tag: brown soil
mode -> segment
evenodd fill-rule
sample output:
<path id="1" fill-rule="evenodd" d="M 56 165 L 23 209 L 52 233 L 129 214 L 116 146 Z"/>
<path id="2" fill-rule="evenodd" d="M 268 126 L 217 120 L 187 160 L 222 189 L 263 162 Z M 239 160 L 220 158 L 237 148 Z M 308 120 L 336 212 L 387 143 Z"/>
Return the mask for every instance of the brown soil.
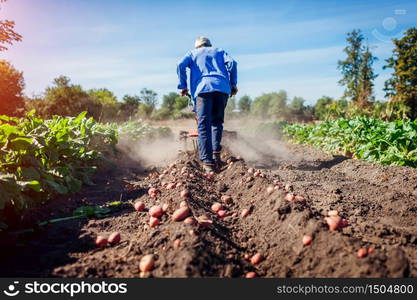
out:
<path id="1" fill-rule="evenodd" d="M 154 254 L 155 266 L 149 277 L 243 277 L 247 272 L 254 271 L 260 277 L 417 277 L 417 173 L 415 169 L 403 167 L 385 167 L 332 155 L 299 145 L 286 145 L 286 151 L 303 159 L 272 158 L 266 154 L 263 161 L 251 161 L 238 160 L 211 179 L 206 178 L 197 162 L 191 154 L 182 153 L 161 180 L 144 171 L 139 172 L 126 168 L 96 175 L 95 186 L 86 187 L 83 192 L 70 198 L 58 199 L 43 209 L 36 218 L 68 216 L 75 207 L 82 205 L 98 205 L 121 199 L 127 204 L 104 219 L 76 220 L 53 224 L 33 234 L 9 239 L 7 249 L 11 250 L 0 257 L 0 276 L 43 277 L 51 276 L 66 277 L 139 277 L 139 261 L 144 254 Z M 214 223 L 208 227 L 171 221 L 171 215 L 181 202 L 180 192 L 183 188 L 167 190 L 159 186 L 163 182 L 183 182 L 192 195 L 187 201 L 193 216 L 207 215 Z M 329 210 L 338 210 L 340 215 L 349 220 L 350 226 L 330 232 L 324 218 Z M 149 218 L 147 211 L 152 205 L 168 203 L 170 208 L 162 217 L 159 227 L 151 228 L 147 225 Z M 98 248 L 93 244 L 97 234 L 107 234 L 115 231 L 121 232 L 122 241 L 117 245 Z M 229 215 L 220 219 L 210 208 L 214 202 L 219 202 L 222 195 L 232 195 L 232 201 L 224 204 Z M 260 252 L 265 259 L 255 266 L 245 259 L 245 254 L 250 256 Z M 248 175 L 248 166 L 264 166 L 261 172 L 265 178 Z M 138 199 L 146 204 L 145 212 L 136 212 L 131 204 Z M 146 194 L 149 186 L 157 187 L 162 193 L 155 199 Z M 304 197 L 305 201 L 288 201 L 284 198 L 288 192 Z M 356 257 L 359 248 L 374 248 L 373 252 L 362 258 Z M 314 237 L 311 245 L 303 246 L 302 239 L 305 234 Z M 251 210 L 249 216 L 243 218 L 239 215 L 244 208 Z M 268 195 L 267 186 L 280 186 L 277 190 Z M 173 247 L 176 239 L 182 240 L 179 248 Z M 188 176 L 179 174 L 184 166 Z M 228 153 L 226 159 L 233 158 Z"/>

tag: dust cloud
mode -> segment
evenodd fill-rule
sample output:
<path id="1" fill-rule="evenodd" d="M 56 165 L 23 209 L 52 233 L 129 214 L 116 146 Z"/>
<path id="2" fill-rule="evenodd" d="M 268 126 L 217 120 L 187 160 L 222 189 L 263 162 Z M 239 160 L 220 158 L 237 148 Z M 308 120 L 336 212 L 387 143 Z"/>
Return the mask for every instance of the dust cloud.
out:
<path id="1" fill-rule="evenodd" d="M 303 159 L 301 155 L 294 155 L 288 147 L 286 143 L 276 136 L 276 132 L 272 132 L 264 131 L 260 132 L 244 130 L 248 128 L 256 128 L 262 121 L 247 119 L 240 119 L 236 120 L 232 120 L 226 123 L 225 130 L 229 130 L 236 131 L 238 135 L 236 139 L 227 139 L 227 131 L 225 135 L 225 144 L 234 155 L 238 155 L 245 159 L 250 164 L 262 168 L 270 168 L 274 167 L 283 161 L 299 161 Z"/>
<path id="2" fill-rule="evenodd" d="M 136 141 L 137 142 L 124 138 L 126 139 L 121 139 L 117 145 L 117 149 L 123 154 L 132 160 L 137 162 L 141 164 L 141 166 L 146 168 L 151 167 L 162 167 L 167 165 L 174 161 L 177 158 L 180 144 L 173 138 L 162 138 L 150 140 Z"/>

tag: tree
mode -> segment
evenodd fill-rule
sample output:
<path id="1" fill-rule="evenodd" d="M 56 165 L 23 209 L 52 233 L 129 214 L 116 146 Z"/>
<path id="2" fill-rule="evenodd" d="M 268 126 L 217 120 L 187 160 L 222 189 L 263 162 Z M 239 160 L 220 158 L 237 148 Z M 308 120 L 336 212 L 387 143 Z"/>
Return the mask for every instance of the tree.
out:
<path id="1" fill-rule="evenodd" d="M 386 81 L 384 90 L 392 103 L 402 103 L 408 108 L 406 109 L 400 105 L 407 116 L 412 119 L 417 119 L 417 28 L 414 27 L 407 30 L 402 38 L 393 40 L 394 43 L 393 56 L 386 60 L 387 64 L 384 68 L 392 68 L 393 72 L 390 79 Z M 398 105 L 390 105 L 394 107 Z"/>
<path id="2" fill-rule="evenodd" d="M 238 108 L 242 114 L 247 114 L 249 113 L 251 108 L 252 100 L 249 96 L 245 95 L 241 97 L 238 102 Z"/>
<path id="3" fill-rule="evenodd" d="M 294 97 L 288 106 L 288 112 L 290 113 L 290 117 L 294 119 L 300 120 L 305 119 L 305 115 L 304 115 L 307 110 L 307 107 L 304 105 L 305 101 L 303 98 L 299 97 Z"/>
<path id="4" fill-rule="evenodd" d="M 138 113 L 138 110 L 141 103 L 141 100 L 139 96 L 135 95 L 131 96 L 132 95 L 124 95 L 122 101 L 119 105 L 119 119 L 123 120 L 127 120 Z"/>
<path id="5" fill-rule="evenodd" d="M 374 84 L 374 80 L 378 75 L 375 74 L 372 67 L 373 63 L 378 59 L 374 57 L 370 51 L 368 44 L 363 53 L 361 66 L 359 78 L 359 90 L 357 102 L 358 102 L 360 107 L 364 107 L 369 106 L 370 102 L 374 102 L 373 90 Z"/>
<path id="6" fill-rule="evenodd" d="M 271 96 L 270 105 L 271 107 L 269 111 L 269 115 L 277 119 L 284 119 L 286 118 L 287 108 L 287 101 L 288 99 L 287 92 L 283 90 L 281 90 L 277 93 L 272 93 Z"/>
<path id="7" fill-rule="evenodd" d="M 161 108 L 164 108 L 171 112 L 172 110 L 173 112 L 175 101 L 176 103 L 176 98 L 179 97 L 179 94 L 175 92 L 171 92 L 168 94 L 163 96 L 163 100 L 162 103 Z"/>
<path id="8" fill-rule="evenodd" d="M 100 119 L 102 112 L 102 105 L 92 97 L 78 85 L 71 84 L 69 77 L 61 76 L 54 80 L 54 85 L 50 87 L 46 88 L 45 92 L 44 117 L 49 117 L 55 114 L 65 116 L 73 116 L 77 115 L 83 111 L 87 111 L 89 116 L 93 116 L 96 120 Z"/>
<path id="9" fill-rule="evenodd" d="M 89 89 L 88 93 L 92 100 L 100 104 L 101 110 L 98 120 L 100 121 L 104 120 L 108 121 L 116 119 L 118 114 L 118 105 L 117 98 L 112 92 L 105 88 L 99 89 Z"/>
<path id="10" fill-rule="evenodd" d="M 149 105 L 154 107 L 157 103 L 157 93 L 152 90 L 145 88 L 143 88 L 140 92 L 140 98 L 142 103 L 146 105 Z"/>
<path id="11" fill-rule="evenodd" d="M 324 120 L 328 119 L 329 115 L 329 107 L 332 102 L 334 102 L 334 99 L 330 97 L 326 96 L 322 96 L 322 97 L 318 99 L 313 107 L 313 111 L 314 117 L 320 120 Z"/>
<path id="12" fill-rule="evenodd" d="M 0 114 L 13 115 L 17 115 L 19 110 L 24 107 L 23 92 L 25 84 L 24 83 L 23 73 L 15 69 L 11 64 L 4 60 L 0 60 Z"/>
<path id="13" fill-rule="evenodd" d="M 173 110 L 178 112 L 184 109 L 188 106 L 189 102 L 189 98 L 184 96 L 179 96 L 175 98 L 173 106 Z"/>
<path id="14" fill-rule="evenodd" d="M 155 107 L 157 103 L 157 93 L 152 90 L 145 88 L 140 91 L 140 95 L 139 96 L 141 101 L 141 105 L 139 107 L 138 112 L 138 116 L 142 118 L 150 118 L 155 109 Z"/>
<path id="15" fill-rule="evenodd" d="M 345 60 L 342 61 L 338 61 L 338 69 L 340 69 L 343 77 L 339 82 L 339 84 L 346 87 L 345 90 L 344 97 L 351 100 L 360 106 L 367 106 L 372 99 L 373 101 L 372 94 L 373 81 L 376 77 L 373 71 L 372 66 L 376 59 L 370 51 L 368 46 L 364 46 L 363 43 L 364 38 L 360 30 L 354 30 L 347 34 L 347 40 L 348 45 L 343 49 L 347 56 Z"/>
<path id="16" fill-rule="evenodd" d="M 4 45 L 7 44 L 11 45 L 14 43 L 12 42 L 17 42 L 22 40 L 22 36 L 14 31 L 14 27 L 15 25 L 14 21 L 8 20 L 0 20 L 0 51 L 3 51 L 9 49 Z M 0 0 L 0 4 L 7 1 L 8 0 Z"/>

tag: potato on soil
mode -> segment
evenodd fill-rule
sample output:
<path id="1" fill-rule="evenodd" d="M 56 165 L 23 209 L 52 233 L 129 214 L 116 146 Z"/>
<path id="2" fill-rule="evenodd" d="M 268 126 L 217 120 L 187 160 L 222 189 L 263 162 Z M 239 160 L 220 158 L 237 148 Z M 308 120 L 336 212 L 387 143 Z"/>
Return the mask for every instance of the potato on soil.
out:
<path id="1" fill-rule="evenodd" d="M 222 195 L 220 199 L 223 202 L 227 204 L 231 204 L 233 201 L 232 197 L 229 195 Z"/>
<path id="2" fill-rule="evenodd" d="M 174 221 L 181 221 L 185 219 L 185 218 L 189 216 L 189 212 L 190 212 L 188 207 L 182 207 L 173 212 L 172 219 Z"/>
<path id="3" fill-rule="evenodd" d="M 203 215 L 198 217 L 197 218 L 197 222 L 198 222 L 200 226 L 205 227 L 211 226 L 210 225 L 214 222 L 205 215 Z"/>
<path id="4" fill-rule="evenodd" d="M 176 239 L 173 244 L 174 249 L 175 248 L 179 248 L 181 246 L 182 242 L 180 239 Z"/>
<path id="5" fill-rule="evenodd" d="M 102 236 L 98 235 L 95 242 L 96 246 L 100 247 L 104 247 L 107 246 L 108 242 L 108 239 L 106 237 Z"/>
<path id="6" fill-rule="evenodd" d="M 248 272 L 247 274 L 246 272 L 245 278 L 256 278 L 257 276 L 258 275 L 254 272 Z"/>
<path id="7" fill-rule="evenodd" d="M 138 201 L 134 203 L 134 207 L 136 211 L 143 211 L 143 210 L 145 207 L 144 203 L 140 201 Z"/>
<path id="8" fill-rule="evenodd" d="M 243 218 L 249 215 L 250 214 L 250 210 L 245 208 L 246 209 L 243 209 L 241 213 L 241 217 L 243 217 Z"/>
<path id="9" fill-rule="evenodd" d="M 221 203 L 216 202 L 212 204 L 211 209 L 213 212 L 217 212 L 221 210 L 222 210 L 223 207 Z"/>
<path id="10" fill-rule="evenodd" d="M 139 268 L 141 272 L 148 272 L 152 270 L 154 266 L 154 257 L 152 254 L 148 254 L 148 255 L 143 256 L 140 261 Z"/>
<path id="11" fill-rule="evenodd" d="M 108 242 L 111 244 L 116 244 L 120 242 L 121 238 L 121 234 L 118 232 L 114 232 L 111 234 L 110 235 L 108 239 Z"/>
<path id="12" fill-rule="evenodd" d="M 162 216 L 164 212 L 161 206 L 155 205 L 157 206 L 152 206 L 149 210 L 149 215 L 152 217 L 158 218 Z"/>
<path id="13" fill-rule="evenodd" d="M 367 249 L 363 248 L 360 248 L 357 253 L 357 257 L 359 258 L 363 258 L 367 256 L 368 252 Z"/>
<path id="14" fill-rule="evenodd" d="M 158 194 L 160 193 L 156 188 L 152 187 L 148 190 L 148 193 L 150 196 L 154 198 L 157 197 Z"/>
<path id="15" fill-rule="evenodd" d="M 339 214 L 340 213 L 336 210 L 332 210 L 328 211 L 327 215 L 330 216 L 338 216 Z"/>
<path id="16" fill-rule="evenodd" d="M 192 217 L 188 217 L 184 220 L 184 224 L 189 225 L 194 225 L 198 222 Z"/>
<path id="17" fill-rule="evenodd" d="M 257 265 L 258 264 L 262 261 L 264 260 L 264 258 L 262 254 L 258 253 L 256 253 L 256 254 L 252 256 L 250 260 L 253 265 Z"/>
<path id="18" fill-rule="evenodd" d="M 158 226 L 160 224 L 160 220 L 158 218 L 154 217 L 150 217 L 149 223 L 148 223 L 151 228 Z"/>
<path id="19" fill-rule="evenodd" d="M 309 235 L 304 235 L 302 241 L 304 246 L 310 245 L 313 241 L 313 237 Z"/>
<path id="20" fill-rule="evenodd" d="M 189 190 L 185 189 L 181 191 L 180 196 L 183 198 L 189 198 L 191 196 L 191 192 L 190 194 Z"/>
<path id="21" fill-rule="evenodd" d="M 272 194 L 274 191 L 274 187 L 272 186 L 268 186 L 266 190 L 267 194 Z"/>
<path id="22" fill-rule="evenodd" d="M 217 213 L 218 217 L 223 218 L 227 216 L 227 212 L 224 210 L 219 210 Z"/>
<path id="23" fill-rule="evenodd" d="M 295 198 L 296 198 L 294 194 L 290 193 L 288 193 L 287 195 L 286 193 L 285 200 L 290 201 L 290 202 L 295 200 Z"/>
<path id="24" fill-rule="evenodd" d="M 332 216 L 330 217 L 326 217 L 324 218 L 328 226 L 330 231 L 335 231 L 339 229 L 342 223 L 342 218 L 338 216 Z"/>

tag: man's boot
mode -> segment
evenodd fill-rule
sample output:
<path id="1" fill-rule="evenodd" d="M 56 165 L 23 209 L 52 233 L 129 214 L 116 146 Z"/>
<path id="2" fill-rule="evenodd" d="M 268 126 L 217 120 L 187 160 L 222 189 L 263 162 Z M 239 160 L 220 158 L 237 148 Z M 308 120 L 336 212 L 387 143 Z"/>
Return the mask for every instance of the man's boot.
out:
<path id="1" fill-rule="evenodd" d="M 215 172 L 215 164 L 213 163 L 205 162 L 204 161 L 202 165 L 203 167 L 203 168 L 206 173 Z"/>
<path id="2" fill-rule="evenodd" d="M 222 160 L 221 159 L 221 152 L 219 151 L 213 151 L 213 155 L 216 168 L 219 170 L 220 170 L 223 164 Z"/>

